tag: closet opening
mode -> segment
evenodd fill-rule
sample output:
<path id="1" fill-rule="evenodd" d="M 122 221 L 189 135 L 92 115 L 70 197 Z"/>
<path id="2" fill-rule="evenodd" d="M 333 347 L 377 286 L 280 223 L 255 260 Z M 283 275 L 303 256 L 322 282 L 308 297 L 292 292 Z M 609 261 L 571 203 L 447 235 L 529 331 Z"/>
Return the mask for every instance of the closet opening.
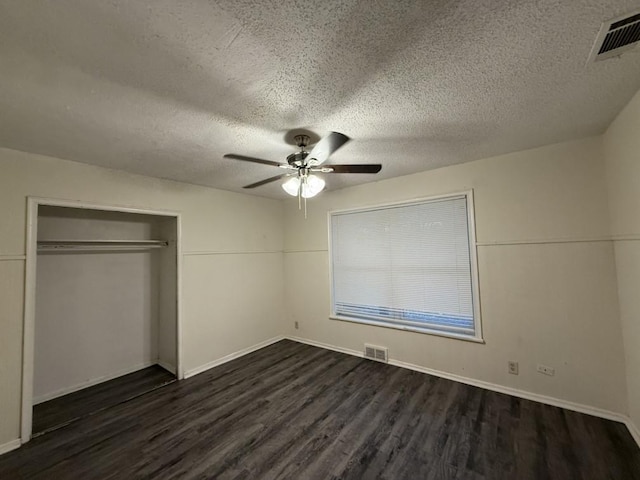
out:
<path id="1" fill-rule="evenodd" d="M 30 198 L 28 212 L 23 378 L 22 425 L 22 441 L 64 426 L 78 419 L 157 389 L 182 377 L 180 358 L 178 293 L 179 265 L 179 214 Z"/>

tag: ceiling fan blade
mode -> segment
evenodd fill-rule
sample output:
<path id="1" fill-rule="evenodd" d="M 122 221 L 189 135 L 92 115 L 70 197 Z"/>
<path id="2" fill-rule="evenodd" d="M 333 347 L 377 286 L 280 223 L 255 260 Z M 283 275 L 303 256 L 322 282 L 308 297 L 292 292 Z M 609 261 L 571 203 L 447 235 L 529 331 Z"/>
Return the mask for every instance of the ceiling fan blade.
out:
<path id="1" fill-rule="evenodd" d="M 281 174 L 252 184 L 244 186 L 243 188 L 245 189 L 249 189 L 261 186 L 265 184 L 273 182 L 278 180 L 289 175 L 290 174 Z"/>
<path id="2" fill-rule="evenodd" d="M 341 164 L 339 165 L 325 165 L 322 169 L 331 169 L 332 171 L 325 173 L 362 173 L 373 174 L 378 173 L 381 169 L 381 164 Z"/>
<path id="3" fill-rule="evenodd" d="M 228 158 L 238 160 L 267 165 L 279 167 L 283 168 L 287 168 L 290 166 L 278 162 L 251 157 L 241 155 L 233 154 L 225 154 L 222 158 Z"/>
<path id="4" fill-rule="evenodd" d="M 310 152 L 307 158 L 310 166 L 320 165 L 327 160 L 329 156 L 351 139 L 343 134 L 336 132 L 331 132 L 319 141 Z"/>

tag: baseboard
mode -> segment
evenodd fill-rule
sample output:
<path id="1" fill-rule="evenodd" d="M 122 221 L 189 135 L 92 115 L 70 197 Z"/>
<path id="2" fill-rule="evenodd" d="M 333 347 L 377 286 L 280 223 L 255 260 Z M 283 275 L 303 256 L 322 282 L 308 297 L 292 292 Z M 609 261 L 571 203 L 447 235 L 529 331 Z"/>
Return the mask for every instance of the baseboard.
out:
<path id="1" fill-rule="evenodd" d="M 483 389 L 505 394 L 529 400 L 578 412 L 583 413 L 610 420 L 626 423 L 627 419 L 625 415 L 603 409 L 552 397 L 514 388 L 461 376 L 428 368 L 413 364 L 391 359 L 388 364 L 436 376 Z"/>
<path id="2" fill-rule="evenodd" d="M 342 353 L 348 354 L 353 356 L 364 357 L 364 353 L 354 350 L 340 347 L 336 346 L 299 337 L 293 336 L 285 336 L 284 338 L 301 343 L 322 348 Z"/>
<path id="3" fill-rule="evenodd" d="M 11 441 L 10 441 L 1 445 L 0 446 L 0 455 L 7 453 L 20 447 L 21 443 L 20 439 L 16 439 Z"/>
<path id="4" fill-rule="evenodd" d="M 33 403 L 34 405 L 75 392 L 79 390 L 93 386 L 97 384 L 111 380 L 121 376 L 129 374 L 148 367 L 157 363 L 156 361 L 149 361 L 114 373 L 74 385 L 74 386 L 64 388 L 33 398 Z"/>
<path id="5" fill-rule="evenodd" d="M 626 415 L 565 400 L 500 385 L 428 368 L 406 362 L 390 359 L 388 364 L 447 379 L 468 385 L 533 401 L 614 421 L 620 422 L 626 425 L 635 441 L 640 445 L 640 431 Z M 364 357 L 363 352 L 351 349 L 344 348 L 295 336 L 285 336 L 290 340 L 326 349 L 359 357 Z"/>
<path id="6" fill-rule="evenodd" d="M 176 375 L 176 369 L 175 365 L 170 364 L 170 363 L 158 360 L 156 364 L 170 373 Z"/>
<path id="7" fill-rule="evenodd" d="M 184 376 L 185 379 L 204 372 L 210 369 L 230 361 L 248 354 L 284 339 L 284 336 L 280 335 L 246 348 L 235 352 L 203 365 L 193 369 L 185 371 Z"/>
<path id="8" fill-rule="evenodd" d="M 640 448 L 640 430 L 629 418 L 621 414 L 564 400 L 499 385 L 432 369 L 405 362 L 390 359 L 389 364 L 400 367 L 444 378 L 461 383 L 525 399 L 603 418 L 624 423 L 635 441 Z M 233 353 L 189 371 L 185 372 L 185 378 L 191 377 L 210 369 L 260 349 L 277 342 L 286 339 L 358 357 L 364 357 L 362 352 L 294 336 L 278 336 Z M 0 446 L 0 455 L 18 448 L 21 444 L 20 439 L 15 439 Z M 157 362 L 161 367 L 166 368 L 163 364 Z"/>
<path id="9" fill-rule="evenodd" d="M 640 429 L 635 425 L 631 419 L 627 418 L 626 422 L 625 423 L 631 435 L 634 439 L 640 448 Z"/>

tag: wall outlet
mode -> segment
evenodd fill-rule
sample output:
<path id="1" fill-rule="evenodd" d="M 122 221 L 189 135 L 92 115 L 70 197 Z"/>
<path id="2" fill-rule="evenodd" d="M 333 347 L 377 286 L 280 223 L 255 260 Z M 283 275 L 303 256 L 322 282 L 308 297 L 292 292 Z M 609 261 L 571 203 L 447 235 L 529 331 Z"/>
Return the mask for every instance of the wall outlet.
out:
<path id="1" fill-rule="evenodd" d="M 294 324 L 295 329 L 299 329 L 299 325 L 298 321 L 295 321 Z"/>
<path id="2" fill-rule="evenodd" d="M 518 375 L 519 371 L 519 369 L 518 362 L 513 361 L 509 361 L 508 364 L 508 372 L 509 374 Z"/>
<path id="3" fill-rule="evenodd" d="M 550 376 L 554 376 L 555 374 L 555 369 L 544 365 L 538 364 L 537 367 L 537 371 L 540 373 Z"/>

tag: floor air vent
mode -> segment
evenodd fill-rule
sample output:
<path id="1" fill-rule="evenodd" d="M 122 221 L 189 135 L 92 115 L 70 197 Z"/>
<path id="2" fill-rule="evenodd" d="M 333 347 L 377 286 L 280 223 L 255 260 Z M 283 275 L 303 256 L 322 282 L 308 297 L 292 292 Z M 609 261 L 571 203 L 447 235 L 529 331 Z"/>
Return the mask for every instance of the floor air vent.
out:
<path id="1" fill-rule="evenodd" d="M 382 347 L 366 344 L 365 345 L 365 358 L 387 363 L 388 361 L 388 350 L 386 347 Z"/>
<path id="2" fill-rule="evenodd" d="M 640 42 L 640 11 L 635 13 L 614 19 L 603 24 L 593 47 L 590 60 L 601 60 L 622 54 L 626 51 L 635 48 Z"/>

